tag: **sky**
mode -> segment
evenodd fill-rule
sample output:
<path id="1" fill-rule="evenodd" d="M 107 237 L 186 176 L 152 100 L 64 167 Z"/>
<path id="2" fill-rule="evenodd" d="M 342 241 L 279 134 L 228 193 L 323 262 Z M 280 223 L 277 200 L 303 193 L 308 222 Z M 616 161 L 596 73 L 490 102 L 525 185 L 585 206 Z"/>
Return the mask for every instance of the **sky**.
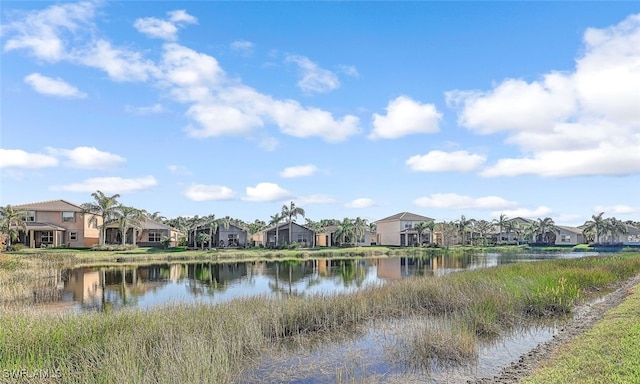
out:
<path id="1" fill-rule="evenodd" d="M 559 225 L 580 225 L 599 212 L 624 220 L 640 220 L 640 4 L 636 2 L 307 2 L 123 1 L 53 2 L 3 0 L 0 9 L 0 206 L 63 199 L 78 204 L 92 201 L 91 193 L 120 194 L 119 202 L 168 217 L 216 214 L 250 221 L 267 220 L 292 200 L 313 220 L 363 217 L 372 222 L 405 210 L 443 221 L 461 217 L 490 220 L 504 214 L 510 217 L 551 217 Z"/>

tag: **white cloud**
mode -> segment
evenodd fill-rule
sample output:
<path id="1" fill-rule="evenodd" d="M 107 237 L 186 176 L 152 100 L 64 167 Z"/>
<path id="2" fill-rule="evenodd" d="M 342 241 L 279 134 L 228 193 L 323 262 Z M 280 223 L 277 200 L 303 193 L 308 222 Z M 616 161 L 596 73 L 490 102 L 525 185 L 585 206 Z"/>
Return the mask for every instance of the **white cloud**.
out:
<path id="1" fill-rule="evenodd" d="M 170 171 L 175 174 L 184 175 L 191 175 L 192 173 L 187 167 L 178 165 L 170 165 L 166 168 Z"/>
<path id="2" fill-rule="evenodd" d="M 77 3 L 68 3 L 53 5 L 41 11 L 25 12 L 21 20 L 5 23 L 2 27 L 2 35 L 9 31 L 15 33 L 12 37 L 7 39 L 4 47 L 5 51 L 25 49 L 39 59 L 54 62 L 67 58 L 68 52 L 63 38 L 68 34 L 74 35 L 80 27 L 91 26 L 91 19 L 95 16 L 95 11 L 98 6 L 98 2 L 81 2 Z"/>
<path id="3" fill-rule="evenodd" d="M 259 183 L 254 187 L 246 187 L 246 196 L 242 199 L 247 201 L 262 202 L 270 202 L 280 200 L 291 196 L 291 194 L 286 190 L 274 183 L 262 182 L 264 183 Z"/>
<path id="4" fill-rule="evenodd" d="M 128 105 L 124 108 L 126 112 L 131 113 L 138 115 L 146 115 L 157 114 L 167 112 L 163 105 L 159 104 L 155 104 L 150 106 L 144 106 L 136 107 Z"/>
<path id="5" fill-rule="evenodd" d="M 593 208 L 595 213 L 605 212 L 606 215 L 611 215 L 620 214 L 624 215 L 633 214 L 640 214 L 640 207 L 634 207 L 626 205 L 618 204 L 619 205 L 605 206 L 600 205 Z"/>
<path id="6" fill-rule="evenodd" d="M 208 201 L 229 200 L 234 198 L 235 196 L 234 192 L 229 188 L 225 186 L 209 185 L 196 184 L 188 188 L 185 192 L 185 196 L 189 199 L 195 201 Z"/>
<path id="7" fill-rule="evenodd" d="M 280 172 L 280 176 L 284 178 L 292 178 L 308 176 L 312 175 L 317 172 L 318 168 L 314 165 L 308 164 L 309 165 L 294 166 L 285 168 L 284 170 Z"/>
<path id="8" fill-rule="evenodd" d="M 341 72 L 348 76 L 356 78 L 359 78 L 359 73 L 356 67 L 352 65 L 340 65 L 339 67 Z"/>
<path id="9" fill-rule="evenodd" d="M 175 11 L 170 11 L 167 13 L 169 16 L 169 20 L 174 23 L 178 23 L 197 24 L 198 22 L 197 18 L 193 16 L 188 14 L 185 10 L 173 10 Z"/>
<path id="10" fill-rule="evenodd" d="M 466 151 L 443 152 L 438 150 L 433 150 L 424 155 L 415 155 L 406 160 L 406 164 L 414 171 L 421 172 L 470 172 L 476 170 L 486 161 L 486 157 L 478 154 L 470 154 Z"/>
<path id="11" fill-rule="evenodd" d="M 340 82 L 337 76 L 332 72 L 322 68 L 305 56 L 295 55 L 287 55 L 285 59 L 286 63 L 291 63 L 297 65 L 299 72 L 300 78 L 297 84 L 299 88 L 305 92 L 312 93 L 325 93 L 336 89 L 340 87 Z"/>
<path id="12" fill-rule="evenodd" d="M 135 20 L 134 26 L 138 31 L 150 37 L 173 41 L 177 39 L 177 33 L 178 29 L 175 24 L 169 21 L 159 19 L 152 17 L 146 17 Z"/>
<path id="13" fill-rule="evenodd" d="M 88 96 L 75 87 L 67 83 L 60 78 L 55 79 L 42 75 L 39 73 L 32 73 L 24 78 L 25 83 L 29 84 L 35 91 L 42 94 L 71 98 L 85 98 Z"/>
<path id="14" fill-rule="evenodd" d="M 232 42 L 230 45 L 231 50 L 239 53 L 243 55 L 248 56 L 252 54 L 253 52 L 254 45 L 252 42 L 244 40 L 239 40 Z"/>
<path id="15" fill-rule="evenodd" d="M 178 27 L 186 23 L 191 24 L 197 23 L 197 19 L 194 17 L 188 14 L 183 10 L 174 11 L 168 12 L 169 18 L 168 20 L 164 20 L 152 17 L 148 17 L 137 19 L 134 24 L 134 27 L 140 32 L 152 38 L 159 38 L 164 40 L 173 41 L 177 40 Z"/>
<path id="16" fill-rule="evenodd" d="M 328 195 L 318 194 L 311 195 L 302 197 L 294 199 L 296 205 L 301 206 L 316 204 L 332 204 L 337 202 L 337 200 L 331 196 Z"/>
<path id="17" fill-rule="evenodd" d="M 114 194 L 131 193 L 150 189 L 158 184 L 156 179 L 152 176 L 145 176 L 147 177 L 135 178 L 107 177 L 89 178 L 82 182 L 59 186 L 54 186 L 49 189 L 57 191 L 84 192 L 94 192 L 98 190 L 108 194 Z"/>
<path id="18" fill-rule="evenodd" d="M 158 70 L 152 61 L 144 58 L 141 53 L 124 48 L 113 47 L 109 41 L 103 40 L 96 40 L 84 49 L 76 51 L 74 60 L 84 65 L 102 70 L 106 72 L 112 80 L 120 82 L 129 82 L 146 81 L 150 78 L 158 75 Z"/>
<path id="19" fill-rule="evenodd" d="M 526 218 L 539 218 L 549 217 L 552 211 L 549 207 L 543 206 L 539 206 L 538 208 L 532 209 L 520 207 L 512 209 L 508 209 L 497 211 L 490 212 L 493 217 L 497 217 L 501 214 L 505 214 L 509 218 L 521 217 Z"/>
<path id="20" fill-rule="evenodd" d="M 42 154 L 32 153 L 17 149 L 0 149 L 0 168 L 26 168 L 30 169 L 52 167 L 56 167 L 59 163 L 58 159 L 52 156 Z"/>
<path id="21" fill-rule="evenodd" d="M 538 152 L 531 157 L 521 158 L 511 158 L 501 159 L 495 164 L 482 171 L 481 175 L 486 177 L 507 176 L 515 176 L 527 174 L 532 174 L 550 177 L 558 177 L 582 175 L 583 176 L 609 174 L 616 174 L 620 175 L 640 173 L 640 142 L 635 145 L 633 137 L 629 137 L 627 143 L 620 142 L 617 146 L 610 143 L 603 143 L 591 149 L 577 150 L 559 150 Z"/>
<path id="22" fill-rule="evenodd" d="M 259 147 L 266 151 L 271 152 L 275 151 L 279 145 L 279 141 L 276 139 L 272 137 L 263 137 L 258 140 L 259 144 L 258 143 Z"/>
<path id="23" fill-rule="evenodd" d="M 501 197 L 495 196 L 488 196 L 475 198 L 470 196 L 461 195 L 454 193 L 440 193 L 436 194 L 433 194 L 428 197 L 420 197 L 412 202 L 419 207 L 426 208 L 453 209 L 478 209 L 497 210 L 513 208 L 517 206 L 517 203 L 513 201 L 509 201 Z"/>
<path id="24" fill-rule="evenodd" d="M 74 168 L 95 169 L 111 169 L 123 165 L 127 160 L 118 155 L 107 152 L 101 151 L 94 147 L 81 146 L 74 149 L 60 149 L 48 147 L 46 149 L 50 155 L 67 158 L 66 165 Z"/>
<path id="25" fill-rule="evenodd" d="M 484 134 L 503 132 L 507 134 L 507 143 L 517 145 L 524 152 L 521 157 L 501 159 L 483 172 L 483 176 L 513 176 L 528 174 L 556 177 L 591 175 L 624 175 L 640 173 L 640 110 L 638 106 L 640 83 L 640 14 L 636 14 L 613 26 L 601 29 L 588 29 L 584 35 L 584 53 L 577 58 L 574 70 L 569 73 L 549 72 L 536 81 L 528 82 L 518 79 L 507 79 L 488 91 L 453 91 L 446 93 L 450 105 L 460 107 L 459 124 L 473 131 Z"/>
<path id="26" fill-rule="evenodd" d="M 439 130 L 439 121 L 442 115 L 433 104 L 422 104 L 411 99 L 405 96 L 400 96 L 395 99 L 390 101 L 386 108 L 387 114 L 383 116 L 377 113 L 373 115 L 373 130 L 369 136 L 370 139 L 393 139 L 402 137 L 407 135 L 421 133 L 433 133 Z"/>
<path id="27" fill-rule="evenodd" d="M 357 209 L 362 208 L 366 208 L 371 207 L 375 205 L 375 201 L 369 198 L 358 198 L 351 201 L 344 205 L 348 208 L 355 208 Z"/>

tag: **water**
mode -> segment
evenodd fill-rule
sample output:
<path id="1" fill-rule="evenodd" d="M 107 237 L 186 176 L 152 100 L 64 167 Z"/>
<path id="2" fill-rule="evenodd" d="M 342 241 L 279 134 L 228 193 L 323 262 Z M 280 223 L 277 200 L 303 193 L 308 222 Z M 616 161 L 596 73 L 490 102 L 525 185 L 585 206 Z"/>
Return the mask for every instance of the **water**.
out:
<path id="1" fill-rule="evenodd" d="M 483 268 L 515 262 L 529 262 L 553 258 L 570 258 L 587 256 L 592 253 L 571 253 L 533 254 L 511 253 L 489 253 L 461 255 L 445 255 L 429 257 L 402 257 L 355 259 L 313 259 L 305 260 L 198 263 L 161 263 L 139 266 L 86 267 L 61 271 L 57 275 L 60 280 L 53 285 L 58 291 L 55 301 L 37 304 L 44 310 L 49 306 L 54 306 L 57 310 L 88 311 L 128 308 L 145 308 L 176 303 L 200 303 L 215 304 L 241 297 L 261 295 L 273 296 L 325 294 L 355 291 L 369 285 L 414 276 L 438 276 L 463 270 Z"/>

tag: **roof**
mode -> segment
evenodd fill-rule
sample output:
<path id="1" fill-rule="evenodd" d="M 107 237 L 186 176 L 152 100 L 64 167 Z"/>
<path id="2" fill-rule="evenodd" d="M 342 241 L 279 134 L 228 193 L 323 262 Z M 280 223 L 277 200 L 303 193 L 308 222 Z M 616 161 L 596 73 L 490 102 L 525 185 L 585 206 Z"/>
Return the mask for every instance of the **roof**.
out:
<path id="1" fill-rule="evenodd" d="M 582 229 L 576 227 L 566 226 L 555 225 L 556 228 L 560 229 L 577 234 L 581 234 L 583 233 Z"/>
<path id="2" fill-rule="evenodd" d="M 284 222 L 278 225 L 278 229 L 279 231 L 283 229 L 288 229 L 288 223 L 286 222 Z M 292 222 L 292 224 L 310 231 L 312 232 L 314 231 L 306 227 L 295 222 Z M 268 232 L 274 230 L 275 230 L 276 226 L 272 226 L 263 230 L 262 232 Z"/>
<path id="3" fill-rule="evenodd" d="M 54 224 L 41 222 L 27 222 L 27 230 L 44 231 L 66 231 L 67 229 L 63 227 Z"/>
<path id="4" fill-rule="evenodd" d="M 383 219 L 377 220 L 376 223 L 378 222 L 389 221 L 398 221 L 402 220 L 413 221 L 434 221 L 434 219 L 429 217 L 423 216 L 408 212 L 402 212 L 397 214 L 396 214 Z"/>
<path id="5" fill-rule="evenodd" d="M 17 205 L 14 206 L 14 208 L 22 210 L 43 211 L 65 211 L 82 212 L 83 208 L 80 206 L 69 202 L 65 200 L 55 200 L 39 202 Z"/>
<path id="6" fill-rule="evenodd" d="M 516 218 L 512 218 L 505 220 L 508 222 L 514 221 L 521 222 L 529 223 L 533 223 L 535 220 L 530 219 L 521 217 L 514 217 Z"/>

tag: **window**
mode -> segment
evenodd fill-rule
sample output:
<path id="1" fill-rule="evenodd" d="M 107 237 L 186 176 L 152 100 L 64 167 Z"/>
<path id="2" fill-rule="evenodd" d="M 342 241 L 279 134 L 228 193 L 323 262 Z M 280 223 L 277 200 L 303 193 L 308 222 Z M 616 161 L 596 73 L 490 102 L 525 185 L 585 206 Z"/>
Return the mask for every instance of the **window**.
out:
<path id="1" fill-rule="evenodd" d="M 407 229 L 411 229 L 412 227 L 412 222 L 405 222 L 404 224 L 404 228 Z"/>
<path id="2" fill-rule="evenodd" d="M 44 243 L 53 243 L 53 232 L 51 231 L 47 231 L 45 232 L 41 232 L 41 242 Z"/>
<path id="3" fill-rule="evenodd" d="M 231 246 L 232 245 L 239 245 L 239 235 L 237 234 L 228 234 L 228 237 L 227 244 Z"/>
<path id="4" fill-rule="evenodd" d="M 300 243 L 306 243 L 307 241 L 306 235 L 302 234 L 298 234 L 297 237 L 297 242 Z"/>
<path id="5" fill-rule="evenodd" d="M 65 222 L 75 222 L 75 214 L 74 212 L 70 212 L 66 211 L 68 212 L 62 212 L 62 221 Z"/>
<path id="6" fill-rule="evenodd" d="M 70 241 L 77 240 L 77 232 L 70 232 L 69 235 L 69 239 Z"/>
<path id="7" fill-rule="evenodd" d="M 36 212 L 34 211 L 27 211 L 26 218 L 26 220 L 24 221 L 31 222 L 35 222 L 36 220 Z"/>
<path id="8" fill-rule="evenodd" d="M 569 235 L 561 235 L 561 242 L 571 242 L 571 236 Z"/>
<path id="9" fill-rule="evenodd" d="M 148 237 L 148 241 L 151 242 L 160 242 L 161 240 L 161 233 L 159 232 L 149 232 Z"/>

